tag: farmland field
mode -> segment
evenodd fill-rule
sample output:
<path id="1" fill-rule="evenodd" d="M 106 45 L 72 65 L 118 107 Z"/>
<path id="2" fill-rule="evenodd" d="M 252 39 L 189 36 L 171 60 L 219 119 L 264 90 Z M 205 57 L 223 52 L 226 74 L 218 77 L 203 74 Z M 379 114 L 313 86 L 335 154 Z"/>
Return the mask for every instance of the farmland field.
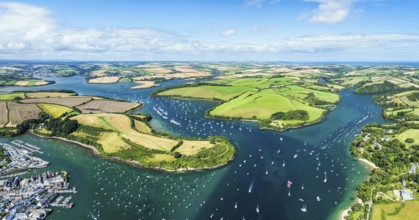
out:
<path id="1" fill-rule="evenodd" d="M 80 105 L 89 101 L 92 100 L 92 97 L 84 96 L 76 96 L 72 97 L 54 98 L 47 98 L 29 99 L 25 99 L 21 101 L 24 103 L 46 103 L 55 104 L 73 107 L 76 106 Z"/>
<path id="2" fill-rule="evenodd" d="M 178 88 L 158 93 L 158 95 L 165 96 L 177 96 L 194 98 L 211 99 L 215 98 L 217 99 L 226 101 L 247 91 L 252 89 L 247 87 L 212 86 L 199 86 L 197 87 L 190 87 Z"/>
<path id="3" fill-rule="evenodd" d="M 196 155 L 200 150 L 204 149 L 208 149 L 213 147 L 213 144 L 211 144 L 207 141 L 184 141 L 182 145 L 178 148 L 177 147 L 176 151 L 184 155 L 189 155 L 187 156 Z"/>
<path id="4" fill-rule="evenodd" d="M 134 125 L 137 130 L 143 133 L 147 134 L 151 134 L 152 132 L 151 128 L 145 123 L 141 121 L 137 120 L 134 120 Z"/>
<path id="5" fill-rule="evenodd" d="M 77 107 L 78 108 L 84 113 L 122 113 L 127 111 L 138 107 L 141 106 L 139 103 L 126 102 L 109 100 L 93 100 Z"/>
<path id="6" fill-rule="evenodd" d="M 26 95 L 27 98 L 55 98 L 66 97 L 73 96 L 76 94 L 74 93 L 56 92 L 27 92 Z"/>
<path id="7" fill-rule="evenodd" d="M 90 83 L 101 84 L 114 83 L 118 82 L 118 81 L 120 77 L 114 76 L 105 76 L 107 77 L 102 77 L 90 79 L 89 82 Z"/>
<path id="8" fill-rule="evenodd" d="M 282 95 L 276 93 L 272 91 L 267 91 L 256 93 L 249 92 L 242 95 L 237 98 L 230 101 L 222 104 L 218 106 L 208 114 L 215 116 L 240 117 L 251 119 L 268 119 L 274 113 L 281 111 L 285 112 L 294 109 L 292 102 L 287 98 Z"/>
<path id="9" fill-rule="evenodd" d="M 12 100 L 16 97 L 24 98 L 25 96 L 26 95 L 22 92 L 18 92 L 18 93 L 0 94 L 0 101 L 5 101 Z"/>
<path id="10" fill-rule="evenodd" d="M 7 105 L 6 107 L 7 103 L 5 102 L 0 102 L 0 127 L 1 127 L 5 126 L 8 122 L 8 114 Z"/>
<path id="11" fill-rule="evenodd" d="M 72 119 L 77 120 L 80 124 L 85 125 L 107 129 L 114 131 L 118 134 L 119 138 L 124 138 L 128 139 L 132 142 L 139 145 L 150 149 L 169 152 L 179 141 L 154 136 L 140 133 L 132 129 L 130 119 L 126 115 L 118 114 L 90 114 L 88 115 L 81 115 L 73 117 Z M 114 135 L 109 136 L 101 137 L 101 142 L 105 144 L 110 144 L 110 146 L 103 147 L 111 150 L 113 145 L 111 141 L 117 137 Z"/>
<path id="12" fill-rule="evenodd" d="M 131 123 L 128 116 L 121 114 L 84 114 L 70 118 L 76 120 L 82 125 L 92 126 L 98 128 L 106 129 L 106 131 L 101 132 L 97 141 L 102 147 L 105 153 L 117 153 L 121 151 L 128 150 L 137 151 L 139 146 L 148 150 L 157 151 L 149 159 L 154 162 L 163 161 L 173 161 L 174 158 L 170 155 L 170 153 L 176 145 L 181 144 L 175 151 L 183 155 L 193 157 L 203 150 L 210 150 L 216 146 L 208 141 L 201 141 L 183 140 L 182 144 L 179 140 L 171 139 L 138 132 L 131 128 Z M 225 150 L 220 155 L 226 153 L 231 156 L 230 147 L 224 146 Z M 88 136 L 78 131 L 73 134 L 79 137 Z M 141 127 L 146 127 L 150 129 L 146 124 L 141 124 Z M 138 130 L 138 121 L 134 123 Z"/>
<path id="13" fill-rule="evenodd" d="M 251 78 L 227 79 L 218 79 L 207 82 L 218 85 L 192 85 L 185 87 L 171 89 L 158 93 L 159 96 L 170 96 L 191 98 L 216 99 L 225 101 L 207 113 L 211 116 L 225 118 L 237 118 L 264 121 L 264 126 L 276 127 L 282 129 L 289 125 L 294 126 L 304 124 L 310 124 L 321 120 L 326 110 L 318 106 L 330 106 L 338 103 L 340 99 L 339 95 L 329 88 L 325 86 L 315 85 L 305 81 L 304 82 L 288 77 L 253 77 Z M 291 116 L 280 121 L 279 118 L 272 119 L 274 114 L 284 114 L 288 112 Z M 304 115 L 304 118 L 294 115 L 300 113 Z M 303 82 L 306 87 L 303 87 Z"/>
<path id="14" fill-rule="evenodd" d="M 9 113 L 9 123 L 6 125 L 9 127 L 14 127 L 26 120 L 38 118 L 38 114 L 42 112 L 38 107 L 36 104 L 20 104 L 12 102 L 8 102 L 7 105 L 8 105 Z"/>
<path id="15" fill-rule="evenodd" d="M 49 84 L 49 82 L 41 80 L 21 80 L 23 81 L 18 81 L 14 84 L 17 86 L 38 86 L 45 85 Z"/>
<path id="16" fill-rule="evenodd" d="M 60 105 L 43 103 L 39 103 L 38 106 L 40 108 L 46 113 L 54 117 L 54 118 L 58 118 L 59 117 L 65 113 L 67 113 L 72 111 L 74 110 L 70 108 L 65 106 Z"/>
<path id="17" fill-rule="evenodd" d="M 384 204 L 380 204 L 374 205 L 372 215 L 372 220 L 400 220 L 417 219 L 417 215 L 419 212 L 419 201 L 407 201 L 403 203 L 406 205 L 401 205 L 404 204 L 400 202 L 396 203 Z"/>
<path id="18" fill-rule="evenodd" d="M 405 105 L 412 107 L 419 107 L 419 101 L 411 101 L 406 97 L 412 94 L 417 92 L 417 90 L 411 90 L 413 91 L 408 91 L 395 94 L 396 95 L 389 96 L 389 100 L 393 101 L 392 102 L 400 104 Z"/>
<path id="19" fill-rule="evenodd" d="M 408 143 L 404 141 L 408 138 L 411 138 L 418 142 L 419 138 L 419 129 L 410 129 L 396 135 L 396 137 L 400 142 L 405 144 L 407 148 L 408 147 L 409 147 L 416 144 L 419 144 L 419 143 Z"/>

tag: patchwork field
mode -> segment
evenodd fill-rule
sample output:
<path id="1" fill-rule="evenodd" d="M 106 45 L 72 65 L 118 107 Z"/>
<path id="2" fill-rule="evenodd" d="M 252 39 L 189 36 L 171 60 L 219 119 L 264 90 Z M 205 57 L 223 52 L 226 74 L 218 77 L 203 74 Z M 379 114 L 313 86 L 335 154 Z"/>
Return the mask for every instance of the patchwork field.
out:
<path id="1" fill-rule="evenodd" d="M 114 76 L 105 76 L 107 77 L 102 77 L 94 78 L 89 80 L 89 83 L 98 84 L 103 84 L 114 83 L 119 82 L 117 81 L 121 78 L 120 77 Z"/>
<path id="2" fill-rule="evenodd" d="M 127 102 L 108 100 L 93 100 L 77 107 L 79 109 L 84 113 L 122 113 L 132 109 L 137 108 L 141 106 L 141 104 L 137 103 Z"/>
<path id="3" fill-rule="evenodd" d="M 26 103 L 46 103 L 55 104 L 73 107 L 76 106 L 80 105 L 89 101 L 93 99 L 92 97 L 82 96 L 75 96 L 73 97 L 69 96 L 71 97 L 55 98 L 45 98 L 31 99 L 27 99 L 21 100 L 21 102 Z"/>
<path id="4" fill-rule="evenodd" d="M 38 108 L 39 107 L 35 104 L 20 104 L 12 102 L 8 102 L 7 105 L 8 105 L 9 113 L 9 122 L 6 127 L 14 127 L 26 120 L 38 118 L 39 113 L 43 112 Z"/>
<path id="5" fill-rule="evenodd" d="M 151 130 L 146 124 L 135 121 L 134 124 L 138 130 L 144 130 L 144 127 L 148 127 L 150 134 L 140 133 L 132 128 L 130 118 L 123 114 L 81 114 L 70 119 L 75 120 L 82 126 L 70 135 L 77 139 L 83 139 L 89 141 L 94 141 L 101 146 L 102 151 L 105 155 L 114 156 L 126 160 L 138 162 L 144 166 L 159 167 L 163 167 L 170 170 L 175 170 L 179 168 L 194 168 L 213 166 L 223 164 L 232 159 L 234 155 L 234 148 L 226 139 L 218 138 L 212 138 L 212 142 L 208 141 L 182 140 L 177 140 L 165 137 L 161 137 L 151 134 Z M 89 126 L 89 128 L 83 128 L 83 126 Z"/>
<path id="6" fill-rule="evenodd" d="M 372 220 L 400 220 L 417 219 L 417 215 L 419 212 L 419 201 L 407 201 L 403 203 L 402 202 L 386 204 L 380 204 L 374 205 L 372 213 Z"/>
<path id="7" fill-rule="evenodd" d="M 141 146 L 149 149 L 162 151 L 169 152 L 179 141 L 154 136 L 140 133 L 131 128 L 131 124 L 130 120 L 127 115 L 119 114 L 84 114 L 72 117 L 72 119 L 77 121 L 81 124 L 105 129 L 111 130 L 117 133 L 119 139 L 124 138 L 128 139 L 132 142 Z M 105 145 L 102 145 L 106 153 L 113 152 L 116 151 L 113 149 L 115 146 L 112 141 L 114 141 L 116 137 L 115 135 L 110 135 L 108 136 L 101 137 L 101 142 Z"/>
<path id="8" fill-rule="evenodd" d="M 5 126 L 8 122 L 8 116 L 7 103 L 5 102 L 0 102 L 0 127 L 1 127 Z"/>
<path id="9" fill-rule="evenodd" d="M 64 113 L 68 113 L 73 111 L 73 109 L 65 106 L 60 105 L 43 103 L 38 103 L 40 104 L 37 104 L 40 109 L 46 113 L 54 117 L 54 118 L 58 118 L 64 114 Z"/>

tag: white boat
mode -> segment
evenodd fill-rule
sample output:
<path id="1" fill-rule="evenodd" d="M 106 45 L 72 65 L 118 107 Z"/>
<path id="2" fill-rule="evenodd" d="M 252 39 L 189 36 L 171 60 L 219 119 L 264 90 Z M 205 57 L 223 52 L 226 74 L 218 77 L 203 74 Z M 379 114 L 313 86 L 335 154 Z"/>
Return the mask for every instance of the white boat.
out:
<path id="1" fill-rule="evenodd" d="M 282 166 L 285 167 L 285 160 L 283 160 L 283 162 Z"/>
<path id="2" fill-rule="evenodd" d="M 237 201 L 234 206 L 235 209 L 237 209 L 238 205 L 237 206 Z"/>
<path id="3" fill-rule="evenodd" d="M 303 205 L 303 207 L 301 209 L 302 212 L 307 212 L 307 210 L 306 205 Z"/>
<path id="4" fill-rule="evenodd" d="M 288 196 L 291 196 L 290 190 L 289 189 Z"/>
<path id="5" fill-rule="evenodd" d="M 324 183 L 328 182 L 327 181 L 327 174 L 325 170 L 324 175 L 325 173 Z"/>
<path id="6" fill-rule="evenodd" d="M 303 183 L 301 189 L 304 190 L 304 186 Z"/>
<path id="7" fill-rule="evenodd" d="M 280 137 L 280 141 L 283 141 L 283 139 L 284 138 Z"/>
<path id="8" fill-rule="evenodd" d="M 256 211 L 258 214 L 260 210 L 259 209 L 259 205 L 257 204 Z"/>
<path id="9" fill-rule="evenodd" d="M 297 158 L 298 155 L 296 153 L 293 158 L 295 158 L 293 159 Z"/>
<path id="10" fill-rule="evenodd" d="M 319 196 L 316 197 L 316 198 L 319 203 L 321 200 Z"/>
<path id="11" fill-rule="evenodd" d="M 182 124 L 178 122 L 173 119 L 172 119 L 169 121 L 173 124 L 180 126 Z"/>

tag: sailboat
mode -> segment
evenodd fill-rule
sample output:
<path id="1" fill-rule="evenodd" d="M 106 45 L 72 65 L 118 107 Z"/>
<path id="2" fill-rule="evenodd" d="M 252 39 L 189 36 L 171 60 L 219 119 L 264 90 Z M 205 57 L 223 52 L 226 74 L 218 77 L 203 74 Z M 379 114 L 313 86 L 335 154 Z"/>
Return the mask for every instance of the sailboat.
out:
<path id="1" fill-rule="evenodd" d="M 306 205 L 303 205 L 303 207 L 301 209 L 302 212 L 307 212 L 307 210 Z"/>
<path id="2" fill-rule="evenodd" d="M 327 181 L 327 174 L 325 170 L 324 174 L 325 172 L 325 176 L 324 183 L 328 182 Z"/>

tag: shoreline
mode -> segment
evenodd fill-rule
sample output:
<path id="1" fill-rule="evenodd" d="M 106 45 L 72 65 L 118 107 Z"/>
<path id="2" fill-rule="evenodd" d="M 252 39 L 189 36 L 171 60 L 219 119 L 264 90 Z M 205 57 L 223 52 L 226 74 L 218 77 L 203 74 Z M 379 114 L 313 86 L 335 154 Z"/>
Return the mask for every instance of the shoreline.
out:
<path id="1" fill-rule="evenodd" d="M 102 156 L 100 152 L 94 147 L 93 146 L 82 143 L 72 140 L 63 137 L 49 136 L 45 136 L 38 134 L 35 133 L 31 131 L 29 131 L 30 134 L 41 138 L 52 139 L 60 140 L 66 142 L 75 144 L 87 149 L 89 152 L 96 156 Z"/>
<path id="2" fill-rule="evenodd" d="M 364 158 L 358 158 L 358 160 L 366 164 L 369 168 L 374 169 L 379 169 L 379 167 L 372 162 Z"/>
<path id="3" fill-rule="evenodd" d="M 102 155 L 95 147 L 87 144 L 82 143 L 62 137 L 51 136 L 45 136 L 29 131 L 30 134 L 41 138 L 52 139 L 60 140 L 66 142 L 75 144 L 84 148 L 88 150 L 88 152 L 95 156 L 105 159 L 107 159 L 121 163 L 127 164 L 135 167 L 139 167 L 144 169 L 157 171 L 171 173 L 183 173 L 187 172 L 213 170 L 227 165 L 232 161 L 233 161 L 235 157 L 231 160 L 225 162 L 225 163 L 217 165 L 211 167 L 193 168 L 181 168 L 174 170 L 161 167 L 147 167 L 143 165 L 136 161 L 130 160 L 131 161 L 121 159 L 117 157 L 110 157 Z"/>
<path id="4" fill-rule="evenodd" d="M 346 218 L 349 214 L 349 211 L 351 211 L 352 206 L 358 203 L 359 203 L 363 204 L 362 200 L 360 198 L 356 198 L 358 199 L 352 203 L 347 209 L 342 210 L 340 216 L 339 214 L 340 218 L 338 219 L 342 220 L 346 220 Z"/>

